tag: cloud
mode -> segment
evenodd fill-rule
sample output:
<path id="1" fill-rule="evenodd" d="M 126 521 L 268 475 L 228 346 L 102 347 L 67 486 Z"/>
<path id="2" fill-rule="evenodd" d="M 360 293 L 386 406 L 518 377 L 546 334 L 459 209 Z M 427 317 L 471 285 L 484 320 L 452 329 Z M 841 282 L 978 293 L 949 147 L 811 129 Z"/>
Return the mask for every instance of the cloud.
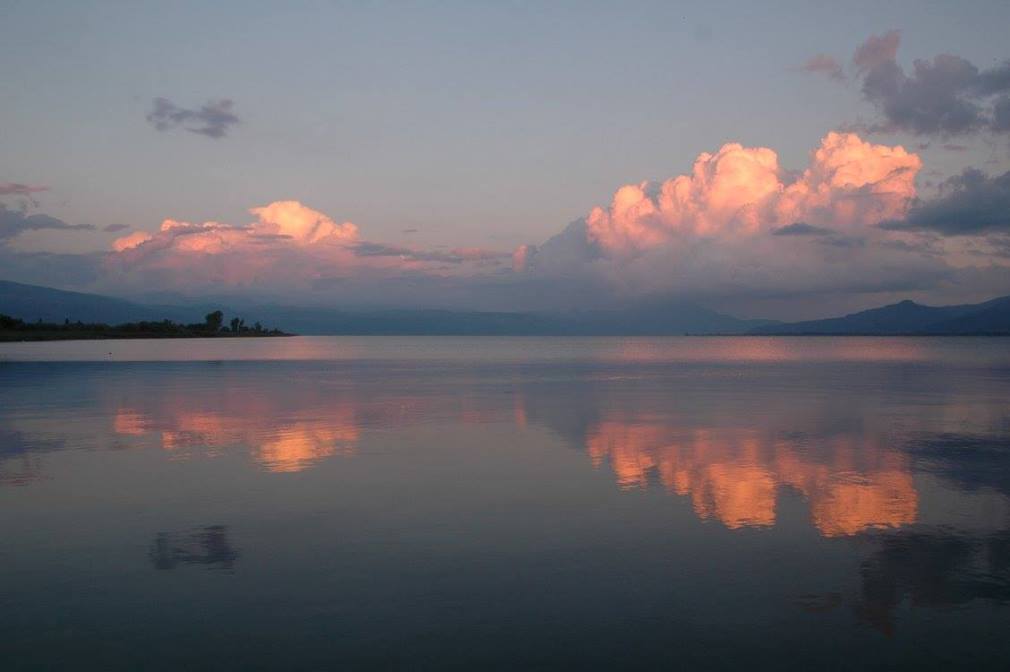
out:
<path id="1" fill-rule="evenodd" d="M 992 130 L 996 132 L 1010 132 L 1010 95 L 1005 95 L 994 103 Z"/>
<path id="2" fill-rule="evenodd" d="M 801 70 L 816 74 L 820 74 L 836 81 L 844 81 L 846 78 L 841 64 L 833 57 L 825 54 L 818 54 L 805 61 L 800 67 Z"/>
<path id="3" fill-rule="evenodd" d="M 277 201 L 248 211 L 255 219 L 250 224 L 236 225 L 212 221 L 196 223 L 165 219 L 157 232 L 134 231 L 115 240 L 105 265 L 111 277 L 130 278 L 133 284 L 188 291 L 203 288 L 228 289 L 261 288 L 265 291 L 290 291 L 345 286 L 349 280 L 376 283 L 384 279 L 413 274 L 442 274 L 449 267 L 460 269 L 499 264 L 511 255 L 506 252 L 464 247 L 431 251 L 362 240 L 357 226 L 350 222 L 340 222 L 297 201 Z"/>
<path id="4" fill-rule="evenodd" d="M 999 133 L 1010 131 L 1010 96 L 993 97 L 1010 92 L 1010 60 L 987 70 L 982 70 L 964 58 L 949 54 L 940 54 L 929 60 L 918 59 L 913 62 L 911 75 L 895 60 L 901 37 L 896 30 L 880 36 L 872 36 L 855 51 L 853 64 L 860 79 L 863 96 L 881 113 L 883 120 L 869 129 L 876 131 L 902 131 L 916 135 L 955 136 L 985 131 Z"/>
<path id="5" fill-rule="evenodd" d="M 311 209 L 296 201 L 278 201 L 265 206 L 251 209 L 250 213 L 257 216 L 260 220 L 256 228 L 258 233 L 284 236 L 301 245 L 310 245 L 325 241 L 354 242 L 358 236 L 358 229 L 353 223 L 347 222 L 338 224 L 322 213 Z"/>
<path id="6" fill-rule="evenodd" d="M 0 183 L 0 196 L 16 195 L 25 196 L 30 196 L 31 194 L 48 191 L 50 187 L 7 182 L 9 183 Z"/>
<path id="7" fill-rule="evenodd" d="M 870 36 L 855 52 L 852 59 L 857 71 L 864 73 L 874 68 L 895 60 L 900 41 L 900 31 L 892 30 L 880 36 Z"/>
<path id="8" fill-rule="evenodd" d="M 136 231 L 124 236 L 116 239 L 113 243 L 113 248 L 116 252 L 120 252 L 133 249 L 153 238 L 151 234 L 141 231 Z"/>
<path id="9" fill-rule="evenodd" d="M 106 226 L 101 229 L 106 232 L 117 232 L 125 230 L 131 227 L 125 224 L 110 224 Z"/>
<path id="10" fill-rule="evenodd" d="M 0 245 L 16 237 L 25 231 L 49 229 L 64 230 L 92 230 L 94 226 L 86 224 L 78 224 L 72 225 L 54 217 L 42 213 L 30 214 L 20 210 L 12 210 L 0 203 Z"/>
<path id="11" fill-rule="evenodd" d="M 960 281 L 962 271 L 943 250 L 926 244 L 921 233 L 881 229 L 880 222 L 904 220 L 916 200 L 915 178 L 922 165 L 918 156 L 899 146 L 871 144 L 853 134 L 829 133 L 811 154 L 808 168 L 796 172 L 783 169 L 773 149 L 729 143 L 714 152 L 699 155 L 689 173 L 661 181 L 625 185 L 617 190 L 608 206 L 595 208 L 543 244 L 521 246 L 513 255 L 515 275 L 549 286 L 593 286 L 596 302 L 652 295 L 677 296 L 716 303 L 735 300 L 831 294 L 866 295 L 925 290 Z"/>
<path id="12" fill-rule="evenodd" d="M 950 178 L 941 185 L 939 196 L 931 201 L 915 203 L 906 217 L 882 223 L 882 228 L 895 231 L 906 230 L 934 231 L 947 236 L 959 236 L 998 233 L 1010 233 L 1010 172 L 991 177 L 975 169 L 967 169 L 962 174 Z"/>
<path id="13" fill-rule="evenodd" d="M 158 97 L 153 100 L 153 106 L 146 118 L 158 131 L 166 131 L 181 128 L 190 132 L 216 139 L 224 137 L 233 125 L 240 123 L 240 118 L 233 112 L 234 102 L 228 99 L 210 100 L 198 109 L 189 109 L 178 106 L 166 98 Z"/>
<path id="14" fill-rule="evenodd" d="M 690 239 L 741 238 L 801 221 L 813 227 L 829 225 L 840 230 L 903 215 L 915 192 L 914 177 L 921 167 L 920 157 L 899 147 L 869 144 L 853 134 L 828 133 L 813 154 L 811 165 L 793 180 L 779 165 L 777 153 L 767 148 L 748 148 L 736 143 L 727 143 L 716 152 L 699 154 L 690 174 L 677 176 L 660 183 L 629 184 L 618 189 L 609 207 L 593 209 L 576 227 L 584 230 L 588 246 L 604 257 L 634 256 L 646 250 Z"/>
<path id="15" fill-rule="evenodd" d="M 393 257 L 403 260 L 437 262 L 453 264 L 460 264 L 468 261 L 485 262 L 491 262 L 512 257 L 512 253 L 476 248 L 454 248 L 448 251 L 429 251 L 379 243 L 367 242 L 361 242 L 354 245 L 353 250 L 356 256 L 365 258 L 372 257 Z"/>
<path id="16" fill-rule="evenodd" d="M 831 233 L 830 229 L 815 226 L 802 222 L 796 222 L 773 230 L 772 234 L 778 236 L 811 236 L 809 235 L 818 236 L 827 235 Z"/>

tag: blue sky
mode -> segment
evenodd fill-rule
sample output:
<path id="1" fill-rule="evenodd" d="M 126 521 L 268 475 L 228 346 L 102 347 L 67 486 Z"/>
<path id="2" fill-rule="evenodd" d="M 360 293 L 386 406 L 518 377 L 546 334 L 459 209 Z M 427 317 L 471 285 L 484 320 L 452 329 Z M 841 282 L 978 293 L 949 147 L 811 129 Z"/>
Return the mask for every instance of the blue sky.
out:
<path id="1" fill-rule="evenodd" d="M 858 82 L 835 83 L 799 67 L 815 53 L 830 55 L 847 67 L 853 52 L 868 36 L 901 30 L 900 64 L 951 52 L 985 69 L 1010 58 L 1006 40 L 1010 2 L 691 3 L 371 2 L 5 2 L 0 3 L 0 77 L 6 90 L 0 112 L 0 181 L 48 186 L 37 198 L 40 211 L 69 223 L 155 231 L 163 220 L 245 222 L 248 208 L 291 199 L 367 231 L 367 239 L 437 249 L 465 246 L 510 250 L 523 243 L 542 243 L 626 183 L 664 179 L 689 171 L 696 156 L 731 142 L 774 148 L 784 168 L 802 170 L 825 133 L 875 118 L 875 109 L 860 95 Z M 1006 137 L 921 138 L 898 132 L 865 136 L 875 142 L 921 148 L 920 194 L 929 194 L 929 185 L 973 165 L 993 175 L 1010 169 Z M 240 122 L 219 139 L 177 130 L 157 131 L 146 118 L 159 96 L 190 110 L 216 99 L 231 99 Z M 107 249 L 117 233 L 38 230 L 19 235 L 17 249 L 59 252 Z"/>

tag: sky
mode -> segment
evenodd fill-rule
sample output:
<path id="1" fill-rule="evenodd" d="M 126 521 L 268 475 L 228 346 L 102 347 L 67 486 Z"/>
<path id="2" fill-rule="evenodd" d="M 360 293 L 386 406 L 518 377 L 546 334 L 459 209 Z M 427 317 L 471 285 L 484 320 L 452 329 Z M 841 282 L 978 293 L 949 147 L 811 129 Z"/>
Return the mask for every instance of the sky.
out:
<path id="1" fill-rule="evenodd" d="M 695 301 L 742 317 L 809 318 L 910 298 L 934 304 L 984 300 L 1010 292 L 1010 3 L 1002 2 L 610 2 L 61 2 L 0 0 L 0 279 L 139 298 L 256 297 L 298 305 L 490 308 L 501 310 L 588 309 L 661 296 Z"/>

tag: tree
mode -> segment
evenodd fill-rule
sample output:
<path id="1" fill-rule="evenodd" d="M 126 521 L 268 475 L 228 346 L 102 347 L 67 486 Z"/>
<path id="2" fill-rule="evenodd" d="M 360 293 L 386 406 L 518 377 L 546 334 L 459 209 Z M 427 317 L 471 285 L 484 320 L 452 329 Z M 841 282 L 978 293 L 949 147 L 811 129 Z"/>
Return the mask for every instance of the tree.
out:
<path id="1" fill-rule="evenodd" d="M 230 319 L 231 333 L 239 333 L 241 325 L 241 321 L 238 317 Z"/>
<path id="2" fill-rule="evenodd" d="M 219 310 L 209 313 L 205 317 L 205 326 L 207 330 L 213 333 L 220 331 L 223 323 L 223 312 Z"/>

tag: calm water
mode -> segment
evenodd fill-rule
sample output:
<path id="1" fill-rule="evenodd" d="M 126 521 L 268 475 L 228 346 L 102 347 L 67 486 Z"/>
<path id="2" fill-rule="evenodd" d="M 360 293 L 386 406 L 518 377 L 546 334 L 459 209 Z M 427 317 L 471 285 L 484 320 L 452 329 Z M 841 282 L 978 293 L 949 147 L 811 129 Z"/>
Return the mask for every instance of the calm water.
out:
<path id="1" fill-rule="evenodd" d="M 0 344 L 0 666 L 3 670 L 354 669 L 812 669 L 1009 668 L 1010 658 L 1010 339 L 736 338 L 293 338 L 289 339 Z"/>

